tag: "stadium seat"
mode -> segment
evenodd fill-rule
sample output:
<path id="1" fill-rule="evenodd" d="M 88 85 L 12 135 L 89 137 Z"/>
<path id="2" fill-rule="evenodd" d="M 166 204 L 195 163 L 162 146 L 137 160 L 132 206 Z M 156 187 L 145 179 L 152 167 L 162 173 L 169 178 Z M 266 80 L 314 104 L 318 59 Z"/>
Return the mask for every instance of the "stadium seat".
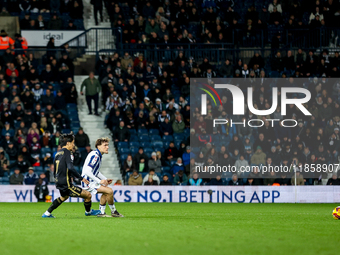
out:
<path id="1" fill-rule="evenodd" d="M 118 144 L 118 148 L 129 148 L 129 146 L 128 142 L 118 142 L 117 146 Z"/>
<path id="2" fill-rule="evenodd" d="M 139 147 L 140 146 L 136 147 L 130 147 L 130 152 L 132 156 L 133 156 L 138 153 Z"/>
<path id="3" fill-rule="evenodd" d="M 144 153 L 150 153 L 154 152 L 153 148 L 147 147 L 145 148 L 144 149 Z"/>
<path id="4" fill-rule="evenodd" d="M 177 141 L 179 140 L 175 141 L 175 147 L 178 149 L 180 149 L 180 145 L 182 141 Z"/>
<path id="5" fill-rule="evenodd" d="M 149 135 L 159 135 L 159 130 L 157 129 L 150 129 L 149 131 Z"/>
<path id="6" fill-rule="evenodd" d="M 123 163 L 126 159 L 128 155 L 129 154 L 122 154 L 121 156 L 120 154 L 119 160 L 120 158 L 120 163 Z"/>
<path id="7" fill-rule="evenodd" d="M 139 142 L 138 136 L 134 135 L 131 135 L 129 141 L 132 142 Z"/>
<path id="8" fill-rule="evenodd" d="M 149 136 L 148 136 L 143 135 L 139 137 L 139 141 L 142 142 L 150 142 L 150 140 Z"/>
<path id="9" fill-rule="evenodd" d="M 126 147 L 118 147 L 119 154 L 129 154 L 130 153 L 130 149 Z"/>
<path id="10" fill-rule="evenodd" d="M 148 134 L 148 130 L 146 129 L 138 129 L 137 134 L 140 135 L 144 134 Z"/>
<path id="11" fill-rule="evenodd" d="M 162 141 L 154 141 L 151 143 L 154 148 L 163 148 L 163 146 L 164 146 Z"/>
<path id="12" fill-rule="evenodd" d="M 174 140 L 173 136 L 169 135 L 167 136 L 163 136 L 162 138 L 163 142 L 167 142 L 174 141 Z"/>
<path id="13" fill-rule="evenodd" d="M 150 140 L 153 141 L 160 141 L 163 139 L 158 135 L 150 135 Z"/>
<path id="14" fill-rule="evenodd" d="M 140 143 L 139 142 L 135 142 L 131 141 L 130 140 L 129 145 L 130 148 L 133 147 L 139 148 L 140 147 Z"/>
<path id="15" fill-rule="evenodd" d="M 150 142 L 140 142 L 140 146 L 144 149 L 146 147 L 150 147 Z"/>
<path id="16" fill-rule="evenodd" d="M 41 149 L 41 153 L 42 155 L 46 155 L 46 153 L 51 153 L 52 155 L 52 151 L 51 148 L 48 148 L 44 147 L 42 148 Z"/>
<path id="17" fill-rule="evenodd" d="M 162 168 L 161 166 L 161 170 L 163 173 L 167 173 L 165 172 L 170 173 L 171 169 L 171 168 L 167 166 L 163 166 Z"/>
<path id="18" fill-rule="evenodd" d="M 169 146 L 170 142 L 167 141 L 163 143 L 164 145 L 163 149 L 164 148 L 165 149 L 169 148 Z"/>
<path id="19" fill-rule="evenodd" d="M 135 129 L 129 129 L 130 134 L 133 135 L 137 135 L 137 133 Z"/>
<path id="20" fill-rule="evenodd" d="M 38 175 L 44 172 L 44 171 L 42 166 L 38 166 L 34 167 L 34 171 L 35 171 L 37 175 L 38 173 Z"/>

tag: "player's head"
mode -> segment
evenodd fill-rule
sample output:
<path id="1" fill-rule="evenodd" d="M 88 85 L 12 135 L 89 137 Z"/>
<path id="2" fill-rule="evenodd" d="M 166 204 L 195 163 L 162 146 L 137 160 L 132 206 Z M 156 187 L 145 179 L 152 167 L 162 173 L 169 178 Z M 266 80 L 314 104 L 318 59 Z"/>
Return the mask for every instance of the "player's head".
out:
<path id="1" fill-rule="evenodd" d="M 60 145 L 63 149 L 64 147 L 69 150 L 73 150 L 74 146 L 75 146 L 74 142 L 75 138 L 73 132 L 65 134 L 61 134 L 60 137 Z"/>
<path id="2" fill-rule="evenodd" d="M 100 138 L 96 140 L 95 147 L 99 150 L 101 154 L 108 154 L 109 144 L 109 138 L 105 137 L 107 138 Z"/>

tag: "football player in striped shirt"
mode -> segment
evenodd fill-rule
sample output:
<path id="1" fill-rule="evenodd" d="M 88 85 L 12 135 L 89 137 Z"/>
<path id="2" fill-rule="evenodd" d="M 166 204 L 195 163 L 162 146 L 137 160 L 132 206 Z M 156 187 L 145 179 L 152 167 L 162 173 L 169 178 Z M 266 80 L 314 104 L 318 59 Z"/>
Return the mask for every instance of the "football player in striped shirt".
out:
<path id="1" fill-rule="evenodd" d="M 125 217 L 116 210 L 114 203 L 113 191 L 112 188 L 106 186 L 112 183 L 112 179 L 108 179 L 102 174 L 99 171 L 101 164 L 103 154 L 108 154 L 109 144 L 109 138 L 98 138 L 95 144 L 96 150 L 89 153 L 87 157 L 83 166 L 82 173 L 82 177 L 90 183 L 88 184 L 82 181 L 82 189 L 89 191 L 93 196 L 98 193 L 102 193 L 100 201 L 100 208 L 101 213 L 96 216 L 100 217 Z M 107 215 L 105 212 L 107 202 L 111 210 L 111 216 Z"/>

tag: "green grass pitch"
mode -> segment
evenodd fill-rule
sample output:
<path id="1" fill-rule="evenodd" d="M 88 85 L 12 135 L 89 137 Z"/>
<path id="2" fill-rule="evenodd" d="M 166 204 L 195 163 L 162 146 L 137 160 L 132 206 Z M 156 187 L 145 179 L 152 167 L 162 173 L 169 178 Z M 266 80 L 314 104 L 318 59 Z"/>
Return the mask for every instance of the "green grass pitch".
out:
<path id="1" fill-rule="evenodd" d="M 340 237 L 339 233 L 340 225 L 340 220 L 333 220 L 331 213 L 337 204 L 214 204 L 160 203 L 117 203 L 116 207 L 126 218 L 107 218 L 85 217 L 83 203 L 64 203 L 54 213 L 56 219 L 41 219 L 42 214 L 50 205 L 46 203 L 0 203 L 0 255 L 12 254 L 19 255 L 42 254 L 50 255 L 103 254 L 207 254 L 262 254 L 290 254 L 329 254 L 333 255 L 339 252 Z M 93 208 L 98 209 L 98 203 L 94 203 Z"/>

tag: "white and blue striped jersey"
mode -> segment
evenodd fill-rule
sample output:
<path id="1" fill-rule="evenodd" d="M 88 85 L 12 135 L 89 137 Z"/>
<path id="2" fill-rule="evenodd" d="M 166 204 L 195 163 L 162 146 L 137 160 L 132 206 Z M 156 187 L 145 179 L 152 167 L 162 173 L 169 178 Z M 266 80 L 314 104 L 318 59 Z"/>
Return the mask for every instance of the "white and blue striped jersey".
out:
<path id="1" fill-rule="evenodd" d="M 102 157 L 101 152 L 97 149 L 95 150 L 90 152 L 86 158 L 82 171 L 82 177 L 88 180 L 90 183 L 89 185 L 94 182 L 94 183 L 99 184 L 102 179 L 106 180 L 106 177 L 102 175 L 99 171 L 101 165 Z M 82 182 L 82 187 L 85 188 L 89 186 Z"/>

